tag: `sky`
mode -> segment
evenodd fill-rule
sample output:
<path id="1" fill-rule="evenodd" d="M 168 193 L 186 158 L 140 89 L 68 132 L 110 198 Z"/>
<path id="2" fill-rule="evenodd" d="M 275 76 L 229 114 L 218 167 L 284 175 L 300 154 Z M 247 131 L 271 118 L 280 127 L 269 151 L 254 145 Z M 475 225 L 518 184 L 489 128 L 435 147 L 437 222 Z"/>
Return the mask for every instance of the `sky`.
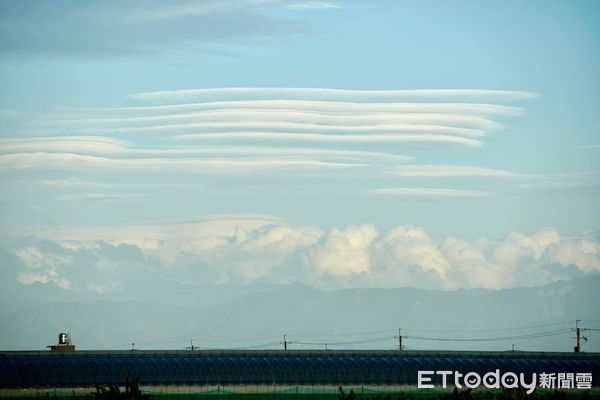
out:
<path id="1" fill-rule="evenodd" d="M 600 157 L 600 26 L 600 4 L 595 1 L 311 1 L 295 0 L 169 1 L 1 1 L 0 9 L 0 246 L 21 263 L 14 279 L 22 284 L 53 283 L 70 290 L 103 292 L 129 285 L 138 275 L 198 283 L 304 282 L 322 288 L 411 286 L 447 289 L 466 287 L 499 288 L 546 283 L 600 271 Z"/>

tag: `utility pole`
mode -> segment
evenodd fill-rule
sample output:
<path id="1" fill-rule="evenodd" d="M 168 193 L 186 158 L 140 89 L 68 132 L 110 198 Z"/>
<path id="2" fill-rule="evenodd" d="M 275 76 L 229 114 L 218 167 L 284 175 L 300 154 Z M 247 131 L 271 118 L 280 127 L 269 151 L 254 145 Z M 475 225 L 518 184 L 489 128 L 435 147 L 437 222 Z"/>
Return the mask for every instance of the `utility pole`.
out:
<path id="1" fill-rule="evenodd" d="M 283 336 L 283 340 L 284 350 L 287 350 L 287 347 L 288 343 L 286 337 L 287 335 L 284 334 Z"/>
<path id="2" fill-rule="evenodd" d="M 401 351 L 403 350 L 402 337 L 401 332 L 401 328 L 399 328 L 398 331 L 398 336 L 395 337 L 398 339 L 398 350 Z"/>
<path id="3" fill-rule="evenodd" d="M 131 345 L 131 350 L 134 351 L 135 349 L 135 342 L 133 342 L 129 345 Z"/>
<path id="4" fill-rule="evenodd" d="M 576 335 L 575 340 L 576 338 L 576 345 L 574 348 L 574 352 L 580 352 L 581 350 L 581 339 L 582 339 L 587 342 L 587 337 L 584 336 L 580 333 L 589 329 L 581 328 L 579 326 L 579 322 L 582 320 L 576 320 L 576 325 L 575 329 Z"/>
<path id="5" fill-rule="evenodd" d="M 580 352 L 580 331 L 579 324 L 580 320 L 576 320 L 576 345 L 574 349 L 575 352 Z"/>

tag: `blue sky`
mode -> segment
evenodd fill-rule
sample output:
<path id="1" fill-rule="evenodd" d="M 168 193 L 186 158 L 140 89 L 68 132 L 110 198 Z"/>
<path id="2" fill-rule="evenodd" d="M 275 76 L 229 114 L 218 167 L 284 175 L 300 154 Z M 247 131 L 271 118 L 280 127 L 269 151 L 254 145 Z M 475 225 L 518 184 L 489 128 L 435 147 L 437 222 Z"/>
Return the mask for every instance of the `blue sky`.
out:
<path id="1" fill-rule="evenodd" d="M 206 264 L 215 265 L 221 239 L 239 246 L 226 252 L 234 261 L 248 257 L 249 240 L 264 234 L 281 245 L 281 263 L 316 270 L 305 275 L 285 270 L 278 279 L 318 281 L 324 272 L 339 285 L 381 285 L 387 275 L 376 275 L 374 261 L 387 251 L 400 259 L 426 243 L 413 264 L 440 275 L 430 281 L 432 286 L 504 286 L 537 281 L 524 277 L 498 281 L 499 273 L 526 261 L 501 255 L 506 243 L 524 246 L 532 264 L 573 266 L 586 273 L 600 269 L 598 234 L 600 98 L 598 1 L 445 1 L 364 1 L 241 0 L 228 2 L 46 1 L 0 1 L 0 118 L 2 122 L 0 226 L 6 247 L 20 255 L 38 281 L 57 281 L 67 267 L 32 262 L 32 242 L 22 243 L 14 237 L 60 240 L 64 249 L 88 235 L 86 247 L 94 241 L 134 245 L 172 263 L 193 253 Z M 453 266 L 463 268 L 476 257 L 491 274 L 481 279 L 468 272 L 451 279 Z M 475 255 L 467 261 L 451 259 L 458 237 Z M 419 244 L 384 250 L 398 234 Z M 260 265 L 273 249 L 252 249 L 251 259 Z M 395 285 L 420 281 L 416 277 L 393 273 Z M 247 280 L 277 276 L 269 269 L 247 274 Z M 197 245 L 214 239 L 216 247 Z M 174 249 L 159 243 L 177 243 Z"/>

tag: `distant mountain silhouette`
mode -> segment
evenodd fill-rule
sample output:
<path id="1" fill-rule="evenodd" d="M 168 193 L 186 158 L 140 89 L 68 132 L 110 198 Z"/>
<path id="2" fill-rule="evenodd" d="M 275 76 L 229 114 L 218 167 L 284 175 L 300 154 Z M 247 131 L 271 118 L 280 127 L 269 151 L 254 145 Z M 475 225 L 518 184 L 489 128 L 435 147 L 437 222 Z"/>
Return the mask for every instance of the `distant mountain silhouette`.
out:
<path id="1" fill-rule="evenodd" d="M 288 340 L 330 342 L 329 348 L 336 348 L 334 342 L 347 342 L 365 336 L 343 336 L 349 333 L 383 331 L 366 336 L 375 337 L 394 335 L 396 328 L 403 328 L 404 344 L 413 349 L 484 349 L 507 350 L 515 342 L 517 350 L 542 350 L 571 351 L 573 344 L 570 333 L 533 339 L 481 343 L 428 341 L 413 337 L 502 337 L 567 328 L 576 319 L 588 320 L 585 324 L 598 327 L 600 319 L 600 274 L 539 286 L 499 290 L 471 289 L 443 291 L 408 288 L 382 289 L 351 289 L 324 291 L 299 283 L 277 286 L 272 285 L 226 286 L 208 288 L 173 282 L 144 282 L 131 289 L 95 295 L 78 295 L 51 285 L 13 285 L 12 303 L 23 301 L 25 305 L 0 313 L 0 349 L 42 349 L 53 342 L 57 333 L 71 327 L 75 344 L 81 349 L 128 348 L 128 343 L 135 342 L 137 348 L 185 348 L 194 337 L 194 344 L 203 348 L 242 347 L 280 342 L 282 334 L 288 334 Z M 583 348 L 588 351 L 600 351 L 600 335 L 589 332 L 590 341 Z M 337 346 L 349 348 L 371 347 L 395 348 L 394 340 L 371 344 Z M 512 331 L 485 331 L 495 329 L 536 326 L 546 326 Z M 320 348 L 306 345 L 293 345 L 289 348 Z M 451 332 L 457 330 L 481 331 L 471 333 Z M 545 325 L 564 321 L 561 325 Z"/>

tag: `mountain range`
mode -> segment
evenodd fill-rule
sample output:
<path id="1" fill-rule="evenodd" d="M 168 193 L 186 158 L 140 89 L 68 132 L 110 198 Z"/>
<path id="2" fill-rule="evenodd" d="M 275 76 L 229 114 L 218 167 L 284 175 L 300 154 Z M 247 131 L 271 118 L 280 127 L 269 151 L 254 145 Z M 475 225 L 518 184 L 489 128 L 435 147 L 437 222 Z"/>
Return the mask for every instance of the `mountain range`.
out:
<path id="1" fill-rule="evenodd" d="M 137 349 L 184 349 L 192 340 L 201 348 L 280 348 L 285 333 L 291 349 L 330 348 L 396 348 L 399 328 L 407 349 L 509 350 L 514 345 L 516 350 L 571 351 L 574 343 L 570 329 L 578 318 L 584 328 L 600 327 L 600 274 L 535 287 L 522 287 L 499 290 L 463 289 L 451 291 L 404 288 L 360 288 L 324 291 L 299 283 L 286 285 L 202 286 L 166 281 L 140 281 L 130 288 L 99 294 L 90 292 L 78 293 L 60 288 L 52 283 L 27 285 L 3 282 L 0 297 L 0 349 L 42 349 L 55 342 L 57 333 L 71 329 L 73 340 L 79 349 L 129 349 L 134 342 Z M 589 341 L 583 345 L 585 351 L 600 351 L 600 336 L 597 331 L 584 331 Z"/>

